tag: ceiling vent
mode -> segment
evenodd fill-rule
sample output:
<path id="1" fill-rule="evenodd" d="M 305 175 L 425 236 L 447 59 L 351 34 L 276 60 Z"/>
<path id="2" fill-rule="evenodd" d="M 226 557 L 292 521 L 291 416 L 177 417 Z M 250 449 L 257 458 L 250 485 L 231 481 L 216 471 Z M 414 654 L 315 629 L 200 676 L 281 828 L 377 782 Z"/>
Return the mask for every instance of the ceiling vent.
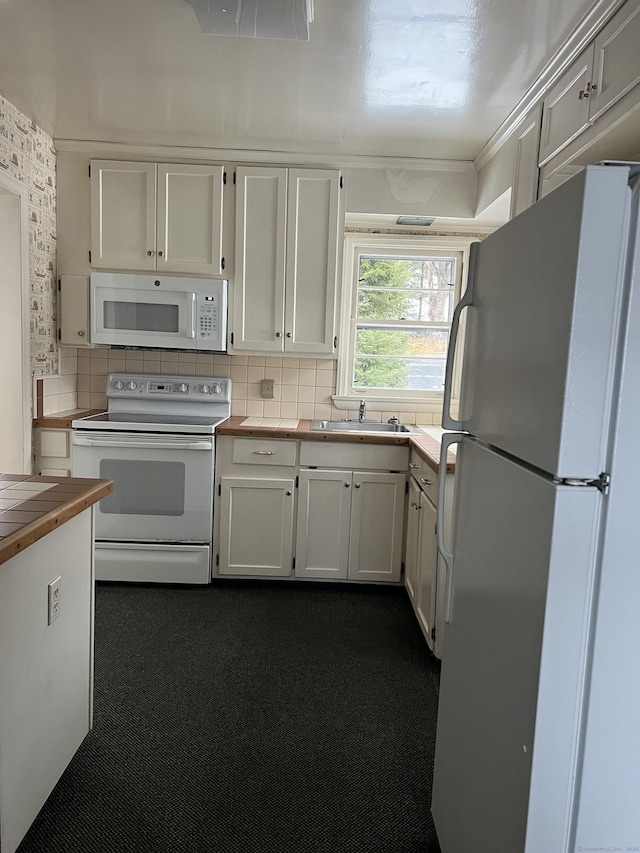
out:
<path id="1" fill-rule="evenodd" d="M 309 25 L 314 21 L 313 0 L 227 0 L 188 0 L 193 7 L 199 26 L 204 33 L 219 35 L 254 38 L 309 40 Z"/>
<path id="2" fill-rule="evenodd" d="M 396 221 L 397 225 L 411 226 L 416 227 L 430 227 L 434 222 L 436 217 L 422 216 L 399 216 Z"/>

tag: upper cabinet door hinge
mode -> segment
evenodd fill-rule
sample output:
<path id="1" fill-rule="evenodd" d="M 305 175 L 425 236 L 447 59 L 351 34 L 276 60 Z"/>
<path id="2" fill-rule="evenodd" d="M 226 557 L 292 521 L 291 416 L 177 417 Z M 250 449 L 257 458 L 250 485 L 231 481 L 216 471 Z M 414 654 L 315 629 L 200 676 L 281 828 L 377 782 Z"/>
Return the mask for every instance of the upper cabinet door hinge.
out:
<path id="1" fill-rule="evenodd" d="M 334 336 L 333 342 L 333 346 L 335 350 L 337 347 L 338 340 L 337 336 Z"/>
<path id="2" fill-rule="evenodd" d="M 296 562 L 296 560 L 294 556 L 292 563 L 292 567 L 294 571 L 295 570 Z"/>
<path id="3" fill-rule="evenodd" d="M 436 637 L 436 632 L 435 627 L 432 627 L 431 632 L 431 638 L 434 642 Z"/>
<path id="4" fill-rule="evenodd" d="M 89 164 L 88 167 L 88 176 L 90 179 L 91 175 L 91 164 Z"/>
<path id="5" fill-rule="evenodd" d="M 344 185 L 343 176 L 340 176 L 340 180 L 339 183 L 340 189 L 342 189 Z"/>
<path id="6" fill-rule="evenodd" d="M 233 177 L 233 183 L 235 186 L 236 182 L 236 173 L 234 170 Z"/>
<path id="7" fill-rule="evenodd" d="M 226 185 L 227 181 L 227 175 L 226 171 L 227 170 L 223 171 L 223 185 Z"/>
<path id="8" fill-rule="evenodd" d="M 60 293 L 61 290 L 61 280 L 62 279 L 58 278 L 57 283 L 57 288 Z"/>
<path id="9" fill-rule="evenodd" d="M 234 343 L 234 332 L 231 332 L 230 335 L 230 342 L 232 346 Z"/>
<path id="10" fill-rule="evenodd" d="M 221 269 L 224 270 L 225 268 L 225 259 L 223 256 L 221 259 Z"/>
<path id="11" fill-rule="evenodd" d="M 91 265 L 92 259 L 92 254 L 90 249 L 88 253 L 89 258 L 89 262 Z"/>
<path id="12" fill-rule="evenodd" d="M 218 486 L 218 496 L 221 496 L 221 483 L 219 483 Z"/>
<path id="13" fill-rule="evenodd" d="M 296 475 L 295 482 L 295 487 L 298 488 L 299 486 L 299 477 L 300 476 Z"/>

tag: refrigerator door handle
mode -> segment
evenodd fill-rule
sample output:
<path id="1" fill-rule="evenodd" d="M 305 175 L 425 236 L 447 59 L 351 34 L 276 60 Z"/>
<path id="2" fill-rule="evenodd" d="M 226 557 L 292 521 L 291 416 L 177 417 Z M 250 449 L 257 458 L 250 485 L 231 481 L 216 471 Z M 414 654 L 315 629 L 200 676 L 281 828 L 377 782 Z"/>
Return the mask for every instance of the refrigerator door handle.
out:
<path id="1" fill-rule="evenodd" d="M 451 433 L 442 435 L 440 459 L 445 461 L 441 469 L 438 480 L 437 524 L 437 549 L 445 564 L 446 568 L 447 586 L 445 600 L 444 622 L 448 623 L 452 621 L 453 573 L 453 552 L 447 549 L 445 532 L 445 501 L 446 475 L 446 461 L 449 448 L 454 444 L 460 443 L 467 435 L 460 433 Z"/>
<path id="2" fill-rule="evenodd" d="M 452 322 L 448 345 L 445 373 L 442 426 L 446 429 L 464 429 L 463 423 L 459 420 L 452 418 L 450 414 L 452 391 L 454 360 L 456 349 L 461 316 L 463 310 L 473 304 L 476 267 L 476 261 L 479 243 L 473 243 L 470 248 L 469 269 L 467 287 L 461 299 L 455 307 Z"/>

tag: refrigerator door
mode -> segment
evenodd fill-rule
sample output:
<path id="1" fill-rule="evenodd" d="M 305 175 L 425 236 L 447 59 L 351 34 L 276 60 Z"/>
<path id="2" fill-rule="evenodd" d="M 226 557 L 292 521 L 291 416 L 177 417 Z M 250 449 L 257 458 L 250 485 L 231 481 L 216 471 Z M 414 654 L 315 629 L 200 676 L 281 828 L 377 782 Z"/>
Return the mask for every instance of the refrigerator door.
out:
<path id="1" fill-rule="evenodd" d="M 432 813 L 443 853 L 565 853 L 570 835 L 574 780 L 579 750 L 579 736 L 602 497 L 594 487 L 561 486 L 466 436 L 457 449 L 452 605 L 445 631 L 436 744 Z"/>
<path id="2" fill-rule="evenodd" d="M 459 422 L 444 417 L 443 426 L 468 432 L 545 471 L 566 478 L 596 477 L 604 469 L 612 385 L 617 354 L 630 203 L 629 167 L 593 167 L 580 173 L 474 247 L 470 282 L 463 301 L 467 307 Z"/>

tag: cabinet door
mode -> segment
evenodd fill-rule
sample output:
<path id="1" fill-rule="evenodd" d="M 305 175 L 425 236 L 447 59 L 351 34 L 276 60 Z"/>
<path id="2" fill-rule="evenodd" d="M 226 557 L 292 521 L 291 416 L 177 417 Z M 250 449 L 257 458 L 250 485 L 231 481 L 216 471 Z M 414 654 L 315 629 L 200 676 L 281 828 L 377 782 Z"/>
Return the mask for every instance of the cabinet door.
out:
<path id="1" fill-rule="evenodd" d="M 295 577 L 346 579 L 348 574 L 350 517 L 351 509 L 352 475 L 350 471 L 301 470 L 299 476 Z"/>
<path id="2" fill-rule="evenodd" d="M 91 265 L 96 268 L 139 270 L 154 270 L 156 261 L 156 164 L 119 161 L 103 161 L 93 160 L 91 166 Z"/>
<path id="3" fill-rule="evenodd" d="M 249 351 L 282 352 L 284 337 L 284 304 L 287 170 L 275 168 L 239 167 L 236 173 L 236 251 L 232 314 L 232 347 L 234 351 Z"/>
<path id="4" fill-rule="evenodd" d="M 338 248 L 339 190 L 339 172 L 330 170 L 288 169 L 288 188 L 286 258 L 285 350 L 298 353 L 332 354 L 334 350 Z"/>
<path id="5" fill-rule="evenodd" d="M 627 0 L 595 39 L 594 67 L 590 89 L 589 110 L 589 118 L 593 121 L 628 91 L 640 82 L 640 51 L 638 47 L 640 39 L 640 0 Z"/>
<path id="6" fill-rule="evenodd" d="M 540 103 L 525 116 L 517 131 L 517 139 L 516 158 L 510 216 L 513 218 L 536 201 L 538 190 L 539 167 L 538 167 L 542 106 Z"/>
<path id="7" fill-rule="evenodd" d="M 399 581 L 401 576 L 402 542 L 406 475 L 390 473 L 369 473 L 354 471 L 353 478 L 349 565 L 348 577 L 352 580 L 381 581 Z"/>
<path id="8" fill-rule="evenodd" d="M 77 275 L 61 275 L 59 285 L 58 316 L 59 333 L 58 338 L 60 344 L 66 346 L 85 347 L 90 345 L 89 277 Z"/>
<path id="9" fill-rule="evenodd" d="M 550 90 L 544 101 L 540 148 L 540 165 L 547 160 L 579 134 L 589 124 L 589 97 L 585 97 L 587 85 L 591 79 L 593 64 L 593 45 L 590 45 L 569 67 Z"/>
<path id="10" fill-rule="evenodd" d="M 222 232 L 223 166 L 158 164 L 157 250 L 157 269 L 166 272 L 218 275 L 222 274 Z"/>
<path id="11" fill-rule="evenodd" d="M 223 477 L 221 481 L 221 494 L 218 501 L 220 516 L 219 539 L 219 575 L 270 576 L 290 576 L 292 569 L 294 503 L 294 479 L 247 478 Z"/>
<path id="12" fill-rule="evenodd" d="M 437 576 L 436 508 L 423 493 L 420 508 L 420 529 L 416 594 L 416 613 L 429 647 L 433 650 L 434 646 Z"/>
<path id="13" fill-rule="evenodd" d="M 409 492 L 408 499 L 406 545 L 405 550 L 405 585 L 411 601 L 415 605 L 418 568 L 419 525 L 420 519 L 420 502 L 421 490 L 412 476 L 409 480 Z"/>

